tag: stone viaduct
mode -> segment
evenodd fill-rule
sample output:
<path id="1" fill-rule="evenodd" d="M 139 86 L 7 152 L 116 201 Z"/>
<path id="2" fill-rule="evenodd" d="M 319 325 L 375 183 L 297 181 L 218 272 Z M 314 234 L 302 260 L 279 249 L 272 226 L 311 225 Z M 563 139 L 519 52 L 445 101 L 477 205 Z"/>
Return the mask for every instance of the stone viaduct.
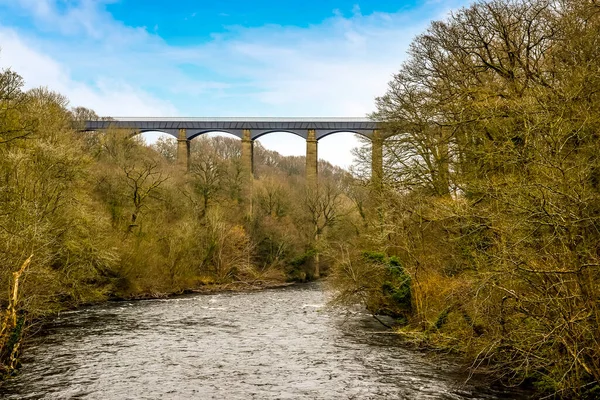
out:
<path id="1" fill-rule="evenodd" d="M 287 132 L 295 134 L 306 140 L 306 171 L 307 189 L 316 190 L 318 183 L 318 140 L 329 135 L 341 132 L 352 132 L 369 138 L 372 143 L 372 180 L 374 184 L 380 184 L 383 172 L 383 156 L 382 152 L 383 140 L 376 122 L 362 118 L 115 118 L 108 120 L 94 120 L 86 121 L 85 130 L 126 129 L 141 133 L 152 131 L 159 131 L 173 136 L 178 140 L 177 161 L 182 167 L 189 168 L 190 154 L 190 140 L 205 133 L 214 132 L 225 132 L 239 137 L 242 141 L 242 163 L 248 183 L 249 196 L 251 196 L 251 184 L 253 176 L 253 142 L 261 136 L 275 132 Z"/>

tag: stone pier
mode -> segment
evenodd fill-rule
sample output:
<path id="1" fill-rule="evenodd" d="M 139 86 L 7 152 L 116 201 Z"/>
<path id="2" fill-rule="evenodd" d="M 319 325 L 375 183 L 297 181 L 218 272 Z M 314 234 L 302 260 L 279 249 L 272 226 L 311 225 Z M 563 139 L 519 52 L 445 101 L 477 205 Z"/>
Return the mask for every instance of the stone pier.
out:
<path id="1" fill-rule="evenodd" d="M 190 142 L 187 138 L 187 133 L 186 129 L 178 129 L 177 150 L 177 164 L 183 168 L 188 172 L 190 168 Z"/>
<path id="2" fill-rule="evenodd" d="M 242 131 L 242 140 L 241 155 L 242 169 L 243 185 L 242 192 L 243 202 L 246 207 L 246 211 L 247 215 L 252 215 L 253 191 L 254 172 L 253 163 L 253 142 L 251 132 L 248 128 Z"/>
<path id="3" fill-rule="evenodd" d="M 318 194 L 318 143 L 315 129 L 309 129 L 307 133 L 306 146 L 306 169 L 305 173 L 306 179 L 306 189 L 308 198 L 307 201 L 315 201 Z M 314 278 L 320 278 L 320 256 L 317 250 L 312 259 L 314 269 L 313 274 Z M 314 227 L 314 245 L 318 247 L 318 244 L 320 239 L 316 224 Z"/>
<path id="4" fill-rule="evenodd" d="M 306 142 L 306 173 L 307 190 L 311 192 L 315 192 L 317 188 L 318 182 L 318 144 L 316 136 L 316 131 L 313 129 L 309 129 L 308 132 Z"/>

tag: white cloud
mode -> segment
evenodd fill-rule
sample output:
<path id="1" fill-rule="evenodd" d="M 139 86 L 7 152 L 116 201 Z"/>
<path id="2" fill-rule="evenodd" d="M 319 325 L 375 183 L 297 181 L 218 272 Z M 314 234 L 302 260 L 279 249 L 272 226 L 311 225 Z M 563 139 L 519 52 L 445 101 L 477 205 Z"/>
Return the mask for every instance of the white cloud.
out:
<path id="1" fill-rule="evenodd" d="M 176 109 L 169 103 L 155 98 L 149 94 L 118 80 L 109 80 L 105 78 L 100 78 L 92 84 L 87 84 L 74 80 L 70 75 L 70 69 L 34 47 L 29 45 L 12 30 L 0 28 L 0 42 L 3 46 L 0 50 L 0 68 L 10 68 L 21 75 L 25 80 L 27 88 L 46 86 L 67 96 L 73 106 L 84 106 L 95 110 L 102 115 L 122 116 L 127 115 L 176 115 Z"/>
<path id="2" fill-rule="evenodd" d="M 384 93 L 388 81 L 404 59 L 409 44 L 413 37 L 423 29 L 425 22 L 413 23 L 414 15 L 376 13 L 368 16 L 356 15 L 350 18 L 336 16 L 308 29 L 273 25 L 248 29 L 234 26 L 228 34 L 216 36 L 212 42 L 190 49 L 178 49 L 180 57 L 225 73 L 229 77 L 246 82 L 254 89 L 240 94 L 225 90 L 223 95 L 242 100 L 254 106 L 238 107 L 244 112 L 255 113 L 257 109 L 280 115 L 317 115 L 362 116 L 374 110 L 373 98 Z"/>
<path id="3" fill-rule="evenodd" d="M 59 32 L 64 35 L 75 36 L 80 38 L 87 37 L 98 40 L 103 39 L 113 39 L 125 36 L 130 40 L 134 38 L 138 40 L 145 39 L 145 29 L 128 27 L 113 19 L 112 15 L 106 11 L 105 6 L 118 0 L 0 0 L 0 5 L 10 8 L 14 12 L 33 18 L 37 26 L 41 31 L 50 32 Z"/>

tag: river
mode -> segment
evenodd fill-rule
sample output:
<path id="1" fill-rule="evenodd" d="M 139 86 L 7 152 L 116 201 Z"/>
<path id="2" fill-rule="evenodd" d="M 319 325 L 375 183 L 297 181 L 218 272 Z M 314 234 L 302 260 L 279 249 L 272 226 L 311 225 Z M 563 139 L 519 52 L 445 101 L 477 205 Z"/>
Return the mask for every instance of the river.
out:
<path id="1" fill-rule="evenodd" d="M 0 387 L 0 396 L 9 399 L 335 399 L 522 399 L 516 392 L 491 389 L 483 382 L 465 382 L 465 375 L 455 363 L 403 347 L 400 338 L 385 331 L 368 315 L 325 307 L 329 296 L 318 283 L 280 289 L 246 293 L 226 293 L 207 295 L 190 295 L 173 299 L 110 303 L 61 314 L 52 325 L 28 344 L 20 374 Z"/>

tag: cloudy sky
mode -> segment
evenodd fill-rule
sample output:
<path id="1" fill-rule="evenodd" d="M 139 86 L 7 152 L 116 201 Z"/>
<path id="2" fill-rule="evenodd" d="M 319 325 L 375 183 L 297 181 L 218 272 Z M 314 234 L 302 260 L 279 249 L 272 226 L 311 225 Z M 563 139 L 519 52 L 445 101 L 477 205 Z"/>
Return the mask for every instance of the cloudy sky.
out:
<path id="1" fill-rule="evenodd" d="M 13 69 L 25 78 L 28 87 L 47 86 L 66 95 L 74 106 L 86 106 L 105 116 L 303 116 L 347 116 L 362 117 L 374 110 L 374 98 L 385 92 L 387 83 L 406 57 L 406 50 L 413 37 L 424 30 L 432 19 L 440 19 L 452 10 L 468 4 L 469 0 L 285 0 L 0 0 L 0 67 Z M 335 134 L 322 140 L 319 147 L 320 157 L 341 166 L 348 166 L 352 160 L 350 149 L 357 144 L 352 134 Z M 268 135 L 260 139 L 265 146 L 285 154 L 304 155 L 305 145 L 301 138 L 282 133 Z"/>

